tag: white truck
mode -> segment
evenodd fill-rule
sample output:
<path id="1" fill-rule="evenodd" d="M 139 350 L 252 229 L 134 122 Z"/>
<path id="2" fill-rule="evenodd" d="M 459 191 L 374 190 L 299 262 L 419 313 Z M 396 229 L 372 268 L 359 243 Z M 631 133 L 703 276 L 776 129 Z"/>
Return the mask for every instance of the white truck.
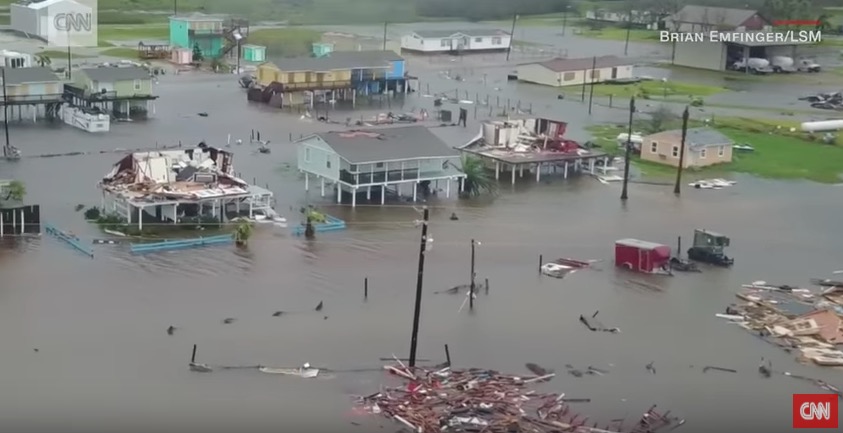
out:
<path id="1" fill-rule="evenodd" d="M 777 73 L 787 73 L 802 72 L 815 73 L 821 71 L 821 66 L 811 59 L 804 58 L 800 59 L 796 62 L 790 57 L 784 56 L 774 56 L 769 61 L 773 71 Z"/>
<path id="2" fill-rule="evenodd" d="M 769 74 L 773 71 L 768 60 L 761 58 L 749 58 L 745 61 L 742 59 L 737 61 L 732 64 L 732 69 L 736 71 L 745 72 L 749 72 L 755 74 Z"/>

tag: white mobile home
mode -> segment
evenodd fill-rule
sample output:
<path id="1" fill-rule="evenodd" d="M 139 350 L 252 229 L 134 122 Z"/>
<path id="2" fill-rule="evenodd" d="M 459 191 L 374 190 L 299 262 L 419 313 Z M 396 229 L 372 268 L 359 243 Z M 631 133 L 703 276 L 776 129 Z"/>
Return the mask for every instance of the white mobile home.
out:
<path id="1" fill-rule="evenodd" d="M 422 53 L 443 53 L 459 51 L 464 52 L 478 52 L 501 51 L 507 50 L 511 42 L 511 35 L 507 32 L 496 29 L 474 29 L 472 30 L 423 30 L 415 31 L 402 37 L 401 42 L 402 51 Z"/>
<path id="2" fill-rule="evenodd" d="M 561 86 L 580 85 L 587 83 L 629 79 L 633 77 L 633 66 L 630 61 L 613 56 L 606 56 L 594 58 L 566 59 L 559 58 L 547 61 L 519 65 L 516 70 L 519 81 L 557 87 Z"/>

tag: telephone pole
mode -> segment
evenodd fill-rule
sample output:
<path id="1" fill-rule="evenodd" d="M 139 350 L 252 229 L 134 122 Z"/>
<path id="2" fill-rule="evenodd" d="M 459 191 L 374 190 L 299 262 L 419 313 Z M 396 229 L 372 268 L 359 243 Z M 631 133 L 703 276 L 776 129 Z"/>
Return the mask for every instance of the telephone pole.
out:
<path id="1" fill-rule="evenodd" d="M 514 16 L 513 17 L 509 44 L 507 51 L 506 61 L 509 61 L 515 35 L 515 29 L 518 16 L 517 12 L 512 15 Z"/>
<path id="2" fill-rule="evenodd" d="M 631 28 L 632 24 L 632 11 L 631 6 L 628 12 L 627 23 L 627 28 L 626 32 L 625 41 L 624 56 L 628 55 L 628 49 L 629 45 Z"/>
<path id="3" fill-rule="evenodd" d="M 387 38 L 388 22 L 384 22 L 383 35 L 383 51 L 386 51 L 387 49 Z"/>
<path id="4" fill-rule="evenodd" d="M 628 133 L 625 151 L 624 171 L 622 191 L 620 199 L 625 202 L 628 198 L 628 187 L 631 152 L 633 145 L 631 140 L 633 124 L 633 118 L 635 110 L 635 98 L 634 96 L 630 99 Z"/>
<path id="5" fill-rule="evenodd" d="M 425 207 L 423 213 L 422 229 L 421 234 L 419 258 L 418 259 L 418 270 L 416 292 L 413 321 L 409 365 L 410 368 L 415 368 L 419 327 L 423 282 L 425 255 L 428 234 L 429 208 Z"/>
<path id="6" fill-rule="evenodd" d="M 686 139 L 689 116 L 689 108 L 686 106 L 682 116 L 682 128 L 680 148 L 679 159 L 679 163 L 677 169 L 676 181 L 673 194 L 680 195 L 681 191 L 681 181 L 683 169 L 686 144 Z"/>
<path id="7" fill-rule="evenodd" d="M 8 123 L 8 117 L 9 113 L 8 108 L 8 98 L 7 94 L 6 73 L 6 69 L 4 66 L 0 71 L 2 71 L 2 83 L 3 99 L 4 119 L 3 119 L 5 135 L 5 143 L 3 149 L 4 150 L 3 155 L 6 157 L 11 157 L 13 152 L 11 150 Z"/>
<path id="8" fill-rule="evenodd" d="M 471 239 L 471 277 L 470 282 L 469 305 L 470 309 L 473 310 L 474 299 L 475 289 L 475 279 L 476 275 L 475 270 L 475 248 L 476 244 L 474 239 Z"/>
<path id="9" fill-rule="evenodd" d="M 594 76 L 596 68 L 597 57 L 595 56 L 593 59 L 593 63 L 591 71 L 591 82 L 589 98 L 589 105 L 588 112 L 590 116 L 592 113 L 592 107 L 594 90 L 595 80 L 595 76 Z"/>
<path id="10" fill-rule="evenodd" d="M 66 32 L 67 52 L 67 63 L 68 61 L 66 73 L 68 80 L 72 80 L 72 68 L 71 49 L 70 30 L 69 25 Z"/>

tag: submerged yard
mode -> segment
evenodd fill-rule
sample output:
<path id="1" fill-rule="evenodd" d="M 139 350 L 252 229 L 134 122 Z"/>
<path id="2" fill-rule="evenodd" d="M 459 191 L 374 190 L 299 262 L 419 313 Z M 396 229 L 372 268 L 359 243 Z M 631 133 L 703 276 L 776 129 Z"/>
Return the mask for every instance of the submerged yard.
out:
<path id="1" fill-rule="evenodd" d="M 708 173 L 739 172 L 772 179 L 803 179 L 821 183 L 836 183 L 841 182 L 843 154 L 843 137 L 838 136 L 836 142 L 831 145 L 822 143 L 822 134 L 810 135 L 799 131 L 798 122 L 723 117 L 714 119 L 713 126 L 739 144 L 751 145 L 755 150 L 751 152 L 734 152 L 732 163 L 699 169 L 686 169 L 690 173 Z M 626 125 L 605 124 L 588 127 L 594 137 L 594 142 L 611 154 L 618 155 L 622 152 L 616 141 L 617 134 L 626 132 Z M 676 168 L 641 160 L 636 156 L 632 161 L 646 176 L 661 177 L 675 175 Z M 646 134 L 649 126 L 645 121 L 634 125 L 633 131 Z M 673 121 L 663 129 L 679 128 L 678 122 Z M 692 122 L 691 127 L 701 126 L 701 122 Z"/>

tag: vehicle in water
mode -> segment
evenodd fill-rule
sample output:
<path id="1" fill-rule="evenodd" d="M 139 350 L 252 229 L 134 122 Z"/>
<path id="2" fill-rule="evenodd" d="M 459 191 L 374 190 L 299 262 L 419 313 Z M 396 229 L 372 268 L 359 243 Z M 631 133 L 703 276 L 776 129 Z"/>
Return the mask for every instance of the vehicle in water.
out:
<path id="1" fill-rule="evenodd" d="M 693 246 L 687 252 L 688 258 L 693 261 L 724 267 L 731 267 L 734 263 L 734 259 L 727 256 L 724 252 L 724 248 L 730 246 L 730 239 L 724 235 L 702 229 L 695 229 Z"/>

